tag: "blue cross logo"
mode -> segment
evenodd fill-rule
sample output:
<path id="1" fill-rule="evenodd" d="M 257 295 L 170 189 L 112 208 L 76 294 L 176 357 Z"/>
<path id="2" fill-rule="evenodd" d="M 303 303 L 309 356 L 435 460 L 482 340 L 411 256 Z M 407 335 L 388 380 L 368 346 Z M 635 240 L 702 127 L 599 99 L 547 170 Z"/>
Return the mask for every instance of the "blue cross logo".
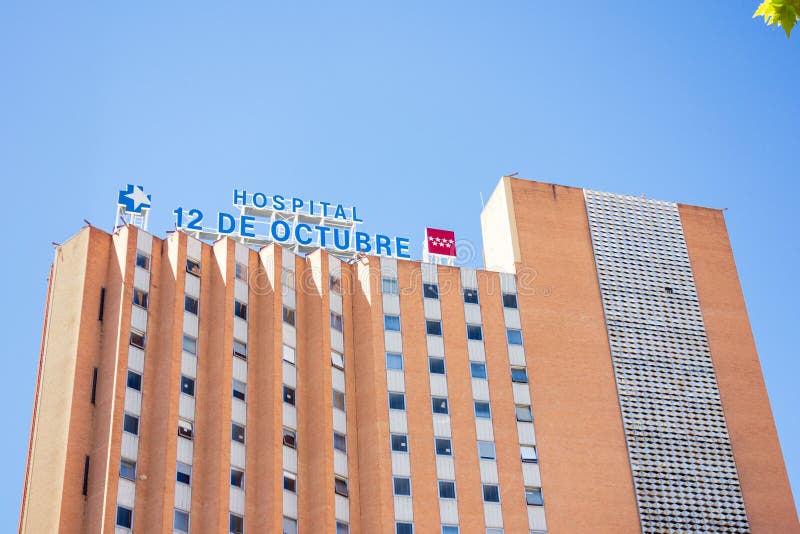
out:
<path id="1" fill-rule="evenodd" d="M 126 190 L 119 191 L 118 204 L 124 208 L 127 213 L 141 213 L 143 208 L 151 208 L 151 195 L 145 194 L 142 186 L 135 186 L 129 183 Z"/>

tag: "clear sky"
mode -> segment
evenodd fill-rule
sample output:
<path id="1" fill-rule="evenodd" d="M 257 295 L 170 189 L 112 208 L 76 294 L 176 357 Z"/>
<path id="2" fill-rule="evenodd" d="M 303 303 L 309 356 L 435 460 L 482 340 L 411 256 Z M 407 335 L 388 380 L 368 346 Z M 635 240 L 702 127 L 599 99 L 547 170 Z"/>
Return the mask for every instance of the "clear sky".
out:
<path id="1" fill-rule="evenodd" d="M 538 180 L 728 209 L 726 217 L 784 454 L 796 495 L 800 494 L 800 369 L 795 340 L 799 322 L 797 209 L 800 100 L 800 28 L 789 42 L 783 33 L 750 18 L 759 1 L 681 2 L 408 1 L 404 2 L 111 2 L 5 2 L 0 5 L 0 164 L 2 221 L 5 237 L 4 369 L 0 376 L 4 438 L 0 443 L 0 531 L 16 529 L 36 374 L 51 241 L 61 242 L 80 229 L 85 218 L 108 231 L 113 221 L 117 190 L 129 182 L 142 184 L 154 197 L 151 231 L 162 237 L 173 221 L 171 211 L 179 205 L 215 210 L 229 207 L 231 187 L 355 203 L 371 232 L 411 235 L 417 256 L 424 226 L 452 228 L 460 238 L 480 243 L 480 193 L 487 197 L 502 174 L 514 172 Z"/>

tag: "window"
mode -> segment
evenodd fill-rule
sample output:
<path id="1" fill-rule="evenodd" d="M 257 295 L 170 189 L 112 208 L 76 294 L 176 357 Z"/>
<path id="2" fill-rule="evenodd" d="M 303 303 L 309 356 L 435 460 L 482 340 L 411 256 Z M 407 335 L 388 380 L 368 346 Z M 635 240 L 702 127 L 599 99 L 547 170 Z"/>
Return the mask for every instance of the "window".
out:
<path id="1" fill-rule="evenodd" d="M 491 411 L 489 402 L 479 401 L 474 401 L 475 416 L 478 418 L 487 419 L 491 419 Z"/>
<path id="2" fill-rule="evenodd" d="M 478 293 L 478 289 L 465 288 L 463 291 L 463 297 L 465 303 L 475 304 L 479 304 Z"/>
<path id="3" fill-rule="evenodd" d="M 127 380 L 126 384 L 128 388 L 138 391 L 141 391 L 141 382 L 142 378 L 140 374 L 131 370 L 127 370 Z"/>
<path id="4" fill-rule="evenodd" d="M 391 434 L 391 450 L 397 452 L 408 452 L 408 444 L 407 435 L 403 434 Z"/>
<path id="5" fill-rule="evenodd" d="M 148 271 L 150 270 L 150 261 L 151 259 L 149 255 L 141 251 L 137 250 L 136 257 L 136 266 Z"/>
<path id="6" fill-rule="evenodd" d="M 528 381 L 527 371 L 525 367 L 511 367 L 511 377 L 513 382 L 522 383 L 527 383 Z"/>
<path id="7" fill-rule="evenodd" d="M 429 357 L 429 372 L 432 374 L 440 374 L 445 375 L 445 362 L 443 358 L 433 357 Z"/>
<path id="8" fill-rule="evenodd" d="M 413 534 L 413 524 L 408 522 L 396 522 L 395 534 Z"/>
<path id="9" fill-rule="evenodd" d="M 135 416 L 125 413 L 123 421 L 123 429 L 124 431 L 134 435 L 138 435 L 139 423 L 139 418 Z"/>
<path id="10" fill-rule="evenodd" d="M 121 506 L 117 506 L 116 517 L 116 525 L 120 527 L 127 528 L 131 528 L 132 524 L 132 517 L 133 511 L 126 507 Z"/>
<path id="11" fill-rule="evenodd" d="M 525 488 L 526 504 L 530 506 L 543 506 L 543 500 L 541 488 Z"/>
<path id="12" fill-rule="evenodd" d="M 440 336 L 442 335 L 442 330 L 441 321 L 435 320 L 426 320 L 426 331 L 427 335 Z"/>
<path id="13" fill-rule="evenodd" d="M 296 475 L 288 472 L 284 472 L 283 477 L 283 486 L 284 490 L 294 493 L 296 493 L 297 487 Z"/>
<path id="14" fill-rule="evenodd" d="M 120 477 L 132 480 L 136 480 L 136 462 L 131 460 L 121 459 L 120 464 L 120 469 L 119 473 Z"/>
<path id="15" fill-rule="evenodd" d="M 336 476 L 334 482 L 334 489 L 336 494 L 346 497 L 349 495 L 348 483 L 347 479 Z"/>
<path id="16" fill-rule="evenodd" d="M 403 358 L 402 354 L 398 353 L 386 352 L 386 365 L 387 369 L 394 370 L 403 370 Z"/>
<path id="17" fill-rule="evenodd" d="M 331 362 L 333 366 L 340 369 L 344 369 L 344 355 L 336 350 L 331 350 Z"/>
<path id="18" fill-rule="evenodd" d="M 287 517 L 283 517 L 283 534 L 298 534 L 297 525 L 297 520 Z"/>
<path id="19" fill-rule="evenodd" d="M 410 478 L 406 477 L 393 477 L 394 495 L 399 496 L 411 496 L 411 485 Z"/>
<path id="20" fill-rule="evenodd" d="M 244 487 L 244 472 L 241 470 L 235 468 L 231 468 L 230 473 L 230 484 L 235 487 L 242 488 Z"/>
<path id="21" fill-rule="evenodd" d="M 382 294 L 387 295 L 398 295 L 398 283 L 397 279 L 391 278 L 382 278 Z"/>
<path id="22" fill-rule="evenodd" d="M 143 349 L 145 348 L 145 334 L 139 331 L 131 329 L 130 334 L 130 345 Z"/>
<path id="23" fill-rule="evenodd" d="M 483 484 L 482 487 L 483 494 L 483 498 L 484 502 L 500 503 L 499 486 L 494 484 Z"/>
<path id="24" fill-rule="evenodd" d="M 485 363 L 481 362 L 470 362 L 470 369 L 472 378 L 481 379 L 486 379 L 487 377 L 486 367 Z"/>
<path id="25" fill-rule="evenodd" d="M 442 534 L 459 534 L 459 527 L 454 525 L 443 525 L 442 528 Z"/>
<path id="26" fill-rule="evenodd" d="M 521 331 L 517 329 L 507 329 L 507 341 L 509 345 L 523 345 Z"/>
<path id="27" fill-rule="evenodd" d="M 295 389 L 285 385 L 283 387 L 283 398 L 284 402 L 292 406 L 295 406 Z"/>
<path id="28" fill-rule="evenodd" d="M 188 395 L 193 397 L 195 393 L 195 380 L 186 376 L 182 375 L 181 378 L 181 393 Z"/>
<path id="29" fill-rule="evenodd" d="M 240 381 L 233 378 L 232 395 L 233 397 L 242 401 L 246 401 L 246 391 L 247 387 L 246 383 Z"/>
<path id="30" fill-rule="evenodd" d="M 236 442 L 244 444 L 245 442 L 245 427 L 242 425 L 236 423 L 232 423 L 231 428 L 231 439 Z"/>
<path id="31" fill-rule="evenodd" d="M 334 449 L 341 451 L 346 453 L 347 449 L 347 440 L 345 434 L 334 431 L 333 441 Z"/>
<path id="32" fill-rule="evenodd" d="M 517 302 L 517 298 L 516 294 L 510 293 L 503 293 L 502 298 L 504 308 L 516 309 L 518 307 Z"/>
<path id="33" fill-rule="evenodd" d="M 336 524 L 336 534 L 349 534 L 349 525 L 346 523 L 341 521 L 337 521 Z"/>
<path id="34" fill-rule="evenodd" d="M 282 347 L 282 354 L 283 360 L 288 362 L 292 364 L 296 364 L 296 349 L 288 345 L 284 344 Z"/>
<path id="35" fill-rule="evenodd" d="M 235 278 L 247 282 L 248 280 L 248 266 L 242 263 L 236 262 L 235 267 Z"/>
<path id="36" fill-rule="evenodd" d="M 448 403 L 448 399 L 444 397 L 432 397 L 432 412 L 435 414 L 449 414 Z"/>
<path id="37" fill-rule="evenodd" d="M 467 330 L 467 339 L 472 340 L 478 341 L 482 340 L 482 327 L 479 325 L 475 325 L 469 324 L 466 326 Z"/>
<path id="38" fill-rule="evenodd" d="M 496 460 L 496 454 L 495 445 L 493 442 L 485 441 L 478 441 L 478 453 L 480 459 L 492 460 Z"/>
<path id="39" fill-rule="evenodd" d="M 197 339 L 193 337 L 183 333 L 182 344 L 182 350 L 186 352 L 191 354 L 196 355 L 197 351 Z"/>
<path id="40" fill-rule="evenodd" d="M 235 316 L 245 320 L 247 319 L 247 304 L 241 302 L 235 299 L 234 304 L 234 312 Z"/>
<path id="41" fill-rule="evenodd" d="M 332 329 L 342 333 L 343 330 L 343 324 L 342 315 L 338 313 L 331 311 L 330 314 L 330 325 Z"/>
<path id="42" fill-rule="evenodd" d="M 141 307 L 147 310 L 149 303 L 149 294 L 145 291 L 140 289 L 134 288 L 133 291 L 133 304 Z"/>
<path id="43" fill-rule="evenodd" d="M 531 409 L 530 405 L 516 405 L 515 408 L 517 421 L 524 422 L 531 422 L 533 421 Z"/>
<path id="44" fill-rule="evenodd" d="M 184 307 L 185 311 L 196 315 L 198 314 L 199 306 L 199 301 L 198 299 L 188 295 L 185 295 L 184 303 Z"/>
<path id="45" fill-rule="evenodd" d="M 400 392 L 388 392 L 389 400 L 389 409 L 394 410 L 406 410 L 405 398 L 405 394 Z"/>
<path id="46" fill-rule="evenodd" d="M 192 274 L 196 276 L 200 276 L 200 262 L 193 259 L 187 258 L 186 265 L 186 272 Z"/>
<path id="47" fill-rule="evenodd" d="M 293 429 L 283 428 L 283 445 L 287 446 L 294 449 L 297 445 L 296 438 L 296 433 Z"/>
<path id="48" fill-rule="evenodd" d="M 190 421 L 180 420 L 178 422 L 178 436 L 191 440 L 193 439 L 193 425 Z"/>
<path id="49" fill-rule="evenodd" d="M 438 481 L 439 493 L 439 497 L 443 499 L 456 499 L 455 482 L 453 481 L 443 481 Z"/>
<path id="50" fill-rule="evenodd" d="M 504 530 L 501 528 L 487 528 L 485 534 L 504 534 Z"/>
<path id="51" fill-rule="evenodd" d="M 391 315 L 385 314 L 384 317 L 384 327 L 386 331 L 400 331 L 400 320 L 399 316 L 395 315 Z"/>
<path id="52" fill-rule="evenodd" d="M 342 282 L 341 278 L 335 275 L 331 274 L 329 277 L 329 289 L 333 292 L 342 295 Z"/>
<path id="53" fill-rule="evenodd" d="M 538 457 L 536 447 L 531 445 L 521 445 L 520 447 L 521 461 L 527 463 L 534 463 L 538 461 Z"/>
<path id="54" fill-rule="evenodd" d="M 439 290 L 438 285 L 434 284 L 424 283 L 423 286 L 423 294 L 424 298 L 435 299 L 439 299 Z"/>
<path id="55" fill-rule="evenodd" d="M 177 482 L 188 485 L 190 485 L 191 482 L 192 466 L 181 462 L 177 462 L 176 478 Z"/>
<path id="56" fill-rule="evenodd" d="M 174 512 L 173 530 L 180 532 L 189 532 L 189 513 L 181 510 L 175 509 Z"/>
<path id="57" fill-rule="evenodd" d="M 345 411 L 345 394 L 337 390 L 333 389 L 332 391 L 333 403 L 333 407 L 342 411 Z"/>
<path id="58" fill-rule="evenodd" d="M 452 446 L 450 438 L 435 438 L 435 447 L 436 455 L 445 456 L 452 456 Z"/>
<path id="59" fill-rule="evenodd" d="M 295 327 L 295 310 L 284 305 L 282 311 L 283 322 L 288 324 Z"/>
<path id="60" fill-rule="evenodd" d="M 229 532 L 232 534 L 244 534 L 244 518 L 236 514 L 230 513 L 229 516 Z"/>
<path id="61" fill-rule="evenodd" d="M 246 360 L 247 358 L 247 347 L 246 343 L 233 339 L 233 355 Z"/>

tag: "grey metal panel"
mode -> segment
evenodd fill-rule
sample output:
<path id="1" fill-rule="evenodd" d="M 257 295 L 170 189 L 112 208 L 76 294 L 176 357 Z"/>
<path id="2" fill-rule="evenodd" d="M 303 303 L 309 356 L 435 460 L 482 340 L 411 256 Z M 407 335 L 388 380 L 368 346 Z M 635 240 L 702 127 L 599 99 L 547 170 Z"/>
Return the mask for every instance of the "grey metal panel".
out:
<path id="1" fill-rule="evenodd" d="M 689 258 L 677 204 L 585 190 L 585 199 L 623 420 L 642 528 L 645 533 L 700 532 L 746 533 L 749 527 Z"/>

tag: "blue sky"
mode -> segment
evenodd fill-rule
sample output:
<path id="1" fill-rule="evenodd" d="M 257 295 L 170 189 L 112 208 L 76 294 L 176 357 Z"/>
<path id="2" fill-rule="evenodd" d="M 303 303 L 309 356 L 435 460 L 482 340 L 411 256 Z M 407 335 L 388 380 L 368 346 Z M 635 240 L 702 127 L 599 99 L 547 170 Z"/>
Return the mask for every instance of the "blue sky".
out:
<path id="1" fill-rule="evenodd" d="M 0 444 L 0 524 L 5 532 L 17 523 L 52 241 L 63 241 L 80 228 L 84 218 L 105 229 L 112 225 L 117 190 L 129 182 L 142 184 L 154 197 L 151 230 L 159 236 L 172 224 L 171 210 L 180 205 L 215 210 L 228 208 L 232 186 L 356 204 L 370 231 L 412 236 L 417 246 L 425 225 L 455 229 L 459 237 L 480 242 L 480 193 L 487 197 L 502 174 L 514 172 L 538 180 L 728 209 L 726 217 L 788 469 L 797 496 L 800 491 L 800 389 L 795 334 L 799 322 L 797 217 L 800 29 L 792 40 L 750 18 L 757 1 L 657 3 L 650 2 L 418 1 L 390 2 L 188 3 L 64 3 L 2 2 L 0 8 L 0 169 L 7 258 L 2 267 L 7 305 L 3 310 L 5 369 L 0 378 L 5 438 Z"/>

